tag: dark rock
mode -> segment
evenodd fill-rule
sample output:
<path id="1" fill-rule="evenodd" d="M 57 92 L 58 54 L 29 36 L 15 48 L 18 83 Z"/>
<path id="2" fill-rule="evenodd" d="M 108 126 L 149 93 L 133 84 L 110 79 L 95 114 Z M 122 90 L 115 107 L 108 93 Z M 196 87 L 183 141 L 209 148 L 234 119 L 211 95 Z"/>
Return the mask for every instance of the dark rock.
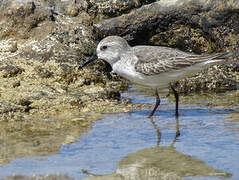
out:
<path id="1" fill-rule="evenodd" d="M 60 180 L 74 180 L 74 178 L 71 178 L 66 175 L 50 175 L 44 176 L 38 175 L 28 176 L 16 175 L 12 175 L 14 176 L 9 176 L 6 178 L 4 179 L 7 180 L 33 180 L 37 179 L 42 180 L 57 180 L 55 179 Z"/>
<path id="2" fill-rule="evenodd" d="M 130 45 L 138 45 L 142 44 L 147 45 L 158 45 L 167 46 L 180 49 L 181 50 L 198 54 L 219 52 L 228 50 L 232 52 L 232 56 L 228 59 L 228 63 L 219 66 L 215 66 L 197 74 L 191 78 L 187 78 L 176 84 L 180 92 L 188 93 L 197 91 L 196 92 L 204 90 L 221 91 L 238 89 L 238 73 L 229 71 L 227 67 L 229 66 L 231 60 L 235 60 L 239 58 L 239 25 L 237 20 L 239 17 L 239 1 L 224 1 L 220 0 L 200 1 L 189 0 L 177 1 L 172 1 L 162 0 L 133 10 L 129 13 L 120 16 L 105 20 L 101 20 L 94 25 L 99 40 L 110 35 L 118 35 L 123 37 L 129 41 Z M 233 61 L 234 67 L 237 67 L 239 63 L 238 61 Z"/>
<path id="3" fill-rule="evenodd" d="M 12 86 L 13 86 L 13 88 L 19 87 L 21 85 L 20 82 L 21 81 L 16 81 L 18 82 L 14 82 Z"/>
<path id="4" fill-rule="evenodd" d="M 234 45 L 238 47 L 238 31 L 239 27 L 237 21 L 234 20 L 238 18 L 239 4 L 237 1 L 231 2 L 218 0 L 216 1 L 195 1 L 191 0 L 183 1 L 168 1 L 164 0 L 153 3 L 132 11 L 130 13 L 117 17 L 101 21 L 95 24 L 95 28 L 98 33 L 99 39 L 109 35 L 117 35 L 125 37 L 132 45 L 141 44 L 150 44 L 165 45 L 185 50 L 185 46 L 188 51 L 193 51 L 197 53 L 217 51 L 224 49 L 233 49 Z"/>
<path id="5" fill-rule="evenodd" d="M 83 84 L 86 85 L 90 85 L 91 83 L 90 79 L 88 79 L 84 78 L 83 80 Z"/>
<path id="6" fill-rule="evenodd" d="M 234 60 L 238 58 L 239 37 L 238 16 L 239 3 L 235 1 L 206 1 L 183 0 L 179 1 L 163 0 L 155 2 L 151 0 L 79 0 L 65 1 L 43 0 L 34 1 L 29 0 L 13 1 L 12 0 L 0 1 L 0 17 L 1 21 L 0 34 L 0 44 L 1 78 L 1 83 L 5 90 L 1 101 L 10 102 L 11 113 L 3 113 L 1 115 L 20 119 L 27 114 L 17 114 L 22 107 L 16 103 L 20 99 L 30 99 L 35 109 L 23 108 L 22 110 L 31 114 L 43 115 L 47 118 L 63 109 L 88 112 L 92 111 L 91 101 L 94 104 L 96 99 L 101 101 L 94 106 L 99 107 L 111 101 L 117 104 L 116 99 L 120 99 L 119 92 L 126 88 L 126 83 L 110 72 L 111 68 L 100 61 L 81 71 L 75 68 L 93 54 L 97 45 L 96 41 L 108 35 L 119 35 L 125 37 L 131 45 L 147 44 L 168 46 L 196 53 L 223 51 L 228 49 L 234 51 Z M 231 65 L 214 66 L 203 72 L 199 73 L 194 77 L 185 79 L 176 85 L 180 92 L 186 93 L 204 90 L 229 90 L 238 88 L 238 61 L 234 61 Z M 72 95 L 82 91 L 86 92 L 84 104 L 79 103 Z M 52 111 L 51 115 L 44 112 Z M 101 107 L 99 111 L 105 111 Z M 104 20 L 110 17 L 114 18 Z M 14 99 L 9 98 L 14 96 Z"/>
<path id="7" fill-rule="evenodd" d="M 239 63 L 234 61 L 232 62 L 228 62 L 224 64 L 218 65 L 213 66 L 201 72 L 196 74 L 195 76 L 187 78 L 184 79 L 174 83 L 174 85 L 180 93 L 188 94 L 194 92 L 210 91 L 219 92 L 224 92 L 228 90 L 235 90 L 239 89 L 239 82 L 238 77 L 239 71 Z"/>
<path id="8" fill-rule="evenodd" d="M 38 66 L 34 68 L 34 69 L 41 78 L 48 78 L 52 76 L 53 74 L 53 73 L 46 69 Z"/>
<path id="9" fill-rule="evenodd" d="M 0 70 L 5 72 L 3 73 L 2 77 L 6 78 L 9 77 L 17 76 L 15 75 L 20 74 L 24 71 L 22 68 L 16 66 L 8 65 L 6 66 L 1 68 Z"/>
<path id="10" fill-rule="evenodd" d="M 137 8 L 145 4 L 146 4 L 156 1 L 154 0 L 87 0 L 89 5 L 88 8 L 88 12 L 91 14 L 93 14 L 98 17 L 96 18 L 99 19 L 109 17 L 113 17 L 118 16 L 124 13 L 126 13 L 133 9 Z"/>
<path id="11" fill-rule="evenodd" d="M 25 39 L 31 37 L 32 33 L 32 29 L 38 27 L 42 22 L 47 21 L 52 21 L 52 12 L 48 9 L 44 7 L 40 6 L 36 6 L 34 2 L 32 1 L 23 0 L 21 1 L 4 1 L 6 2 L 0 4 L 0 17 L 2 26 L 0 28 L 0 39 L 5 38 L 10 36 L 16 38 L 16 37 L 25 38 Z M 44 27 L 40 29 L 44 32 Z"/>
<path id="12" fill-rule="evenodd" d="M 19 101 L 19 105 L 24 106 L 29 106 L 32 102 L 26 99 L 20 99 Z"/>
<path id="13" fill-rule="evenodd" d="M 109 99 L 113 99 L 120 100 L 120 96 L 121 98 L 119 91 L 111 90 L 109 90 L 107 94 L 107 95 Z"/>
<path id="14" fill-rule="evenodd" d="M 27 0 L 17 1 L 12 1 L 8 0 L 0 3 L 0 17 L 1 21 L 0 34 L 0 40 L 13 38 L 15 41 L 10 42 L 11 46 L 7 43 L 3 44 L 2 49 L 4 49 L 4 54 L 1 54 L 5 60 L 9 56 L 13 56 L 5 52 L 9 51 L 21 57 L 43 61 L 47 61 L 54 60 L 60 62 L 76 62 L 85 59 L 86 55 L 91 54 L 95 46 L 92 33 L 91 20 L 90 16 L 84 12 L 79 13 L 80 7 L 78 9 L 79 4 L 72 1 L 68 1 L 60 2 L 39 0 L 41 1 L 31 1 Z M 63 14 L 68 14 L 71 16 L 78 16 L 71 19 Z"/>

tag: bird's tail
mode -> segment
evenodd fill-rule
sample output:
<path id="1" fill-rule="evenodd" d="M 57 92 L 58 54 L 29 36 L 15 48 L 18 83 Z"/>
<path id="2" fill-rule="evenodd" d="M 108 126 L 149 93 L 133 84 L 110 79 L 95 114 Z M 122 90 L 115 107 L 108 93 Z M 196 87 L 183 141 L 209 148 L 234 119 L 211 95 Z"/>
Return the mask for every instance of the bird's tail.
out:
<path id="1" fill-rule="evenodd" d="M 208 59 L 209 60 L 205 61 L 205 64 L 208 64 L 220 62 L 225 60 L 229 58 L 228 57 L 232 54 L 228 51 L 226 52 L 218 53 L 211 55 L 206 56 L 204 57 Z"/>

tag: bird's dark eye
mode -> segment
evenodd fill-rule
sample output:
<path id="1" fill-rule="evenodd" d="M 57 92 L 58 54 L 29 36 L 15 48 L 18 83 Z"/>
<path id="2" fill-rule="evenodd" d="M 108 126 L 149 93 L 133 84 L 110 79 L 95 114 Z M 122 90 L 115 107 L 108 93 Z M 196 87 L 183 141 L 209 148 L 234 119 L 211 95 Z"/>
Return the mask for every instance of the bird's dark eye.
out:
<path id="1" fill-rule="evenodd" d="M 105 44 L 103 47 L 102 45 L 100 49 L 102 50 L 106 50 L 108 48 Z"/>

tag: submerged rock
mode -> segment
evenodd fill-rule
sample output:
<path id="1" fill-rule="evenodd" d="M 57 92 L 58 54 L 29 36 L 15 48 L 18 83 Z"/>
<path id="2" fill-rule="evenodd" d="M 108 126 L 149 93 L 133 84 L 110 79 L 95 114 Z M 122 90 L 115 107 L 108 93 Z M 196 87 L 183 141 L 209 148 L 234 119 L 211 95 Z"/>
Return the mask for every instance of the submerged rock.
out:
<path id="1" fill-rule="evenodd" d="M 44 176 L 38 175 L 30 176 L 14 175 L 15 176 L 10 176 L 4 179 L 7 180 L 36 180 L 34 179 L 43 180 L 57 180 L 55 179 L 60 180 L 74 180 L 74 178 L 72 178 L 66 175 L 50 175 Z"/>

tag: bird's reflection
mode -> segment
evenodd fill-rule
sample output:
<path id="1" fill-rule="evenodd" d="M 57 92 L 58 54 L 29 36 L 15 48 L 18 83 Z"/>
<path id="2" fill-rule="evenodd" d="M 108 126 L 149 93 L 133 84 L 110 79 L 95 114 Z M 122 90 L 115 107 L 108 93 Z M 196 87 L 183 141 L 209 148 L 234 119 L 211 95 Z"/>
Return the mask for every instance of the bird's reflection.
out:
<path id="1" fill-rule="evenodd" d="M 161 134 L 162 136 L 160 129 L 160 128 L 155 122 L 153 118 L 154 117 L 149 117 L 150 121 L 151 122 L 153 126 L 156 131 L 157 135 L 157 147 L 161 146 L 160 145 L 161 139 Z M 178 116 L 175 116 L 176 124 L 176 133 L 174 138 L 173 141 L 170 146 L 174 146 L 175 142 L 176 142 L 180 135 L 180 131 L 179 122 Z"/>
<path id="2" fill-rule="evenodd" d="M 189 177 L 196 176 L 200 177 L 211 176 L 220 176 L 227 177 L 232 175 L 220 170 L 214 169 L 213 167 L 206 165 L 206 163 L 201 160 L 182 153 L 176 150 L 174 146 L 180 136 L 180 128 L 179 121 L 178 117 L 175 117 L 176 123 L 176 128 L 175 135 L 173 140 L 169 146 L 160 146 L 161 139 L 162 135 L 160 128 L 155 122 L 154 118 L 148 118 L 156 131 L 157 137 L 157 142 L 155 147 L 147 148 L 129 154 L 118 162 L 117 168 L 115 172 L 111 174 L 103 175 L 98 175 L 90 173 L 86 170 L 81 171 L 84 173 L 92 177 L 85 178 L 85 180 L 142 180 L 156 180 L 167 179 L 180 180 L 186 177 L 191 176 Z"/>

